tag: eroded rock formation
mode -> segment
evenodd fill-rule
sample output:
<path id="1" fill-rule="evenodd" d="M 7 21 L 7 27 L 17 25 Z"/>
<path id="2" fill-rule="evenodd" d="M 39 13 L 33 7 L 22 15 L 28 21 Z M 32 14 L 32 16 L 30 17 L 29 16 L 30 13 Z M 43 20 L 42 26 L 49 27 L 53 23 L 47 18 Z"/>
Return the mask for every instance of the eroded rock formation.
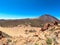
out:
<path id="1" fill-rule="evenodd" d="M 57 23 L 59 22 L 55 21 L 52 23 L 46 23 L 41 29 L 41 31 L 44 31 L 48 29 L 49 27 L 56 26 L 59 24 Z"/>

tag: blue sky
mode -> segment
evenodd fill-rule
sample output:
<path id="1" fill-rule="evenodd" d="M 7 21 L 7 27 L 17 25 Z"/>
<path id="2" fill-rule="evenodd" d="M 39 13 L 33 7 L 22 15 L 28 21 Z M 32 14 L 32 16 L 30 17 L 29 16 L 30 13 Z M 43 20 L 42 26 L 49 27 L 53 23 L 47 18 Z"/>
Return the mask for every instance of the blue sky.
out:
<path id="1" fill-rule="evenodd" d="M 58 18 L 59 20 L 60 18 L 59 14 L 60 16 L 60 0 L 0 0 L 0 19 L 15 19 L 28 18 L 34 18 L 40 16 L 44 14 L 49 14 Z"/>

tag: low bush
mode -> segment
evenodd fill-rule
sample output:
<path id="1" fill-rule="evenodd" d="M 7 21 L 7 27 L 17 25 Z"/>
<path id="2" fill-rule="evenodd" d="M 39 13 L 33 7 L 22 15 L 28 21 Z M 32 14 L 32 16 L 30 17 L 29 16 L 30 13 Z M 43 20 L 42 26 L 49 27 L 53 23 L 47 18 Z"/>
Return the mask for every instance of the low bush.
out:
<path id="1" fill-rule="evenodd" d="M 48 38 L 46 42 L 47 44 L 48 45 L 52 45 L 52 39 Z"/>

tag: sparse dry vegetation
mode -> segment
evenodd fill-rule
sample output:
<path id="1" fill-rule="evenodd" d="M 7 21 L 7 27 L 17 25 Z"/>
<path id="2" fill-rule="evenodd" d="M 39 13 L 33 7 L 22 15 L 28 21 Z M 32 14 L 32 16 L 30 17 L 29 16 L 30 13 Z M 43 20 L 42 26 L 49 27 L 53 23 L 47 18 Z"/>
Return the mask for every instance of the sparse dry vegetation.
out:
<path id="1" fill-rule="evenodd" d="M 57 40 L 59 40 L 59 38 L 57 37 L 57 35 L 59 36 L 58 34 L 59 34 L 59 32 L 56 27 L 58 27 L 58 26 L 53 26 L 53 27 L 51 27 L 49 26 L 49 28 L 43 32 L 40 32 L 40 29 L 38 30 L 33 29 L 33 27 L 28 27 L 28 29 L 25 29 L 26 27 L 24 27 L 25 30 L 23 31 L 24 33 L 22 33 L 22 31 L 24 29 L 20 30 L 20 32 L 19 32 L 19 30 L 16 30 L 16 31 L 18 31 L 19 33 L 18 34 L 20 33 L 20 35 L 19 36 L 16 35 L 15 37 L 14 36 L 13 37 L 9 37 L 8 35 L 2 32 L 3 34 L 7 35 L 5 36 L 5 39 L 7 37 L 8 40 L 7 41 L 8 41 L 8 45 L 54 45 L 54 44 L 57 45 L 57 44 L 59 45 L 60 44 Z M 18 27 L 15 27 L 15 30 L 17 28 L 19 29 Z M 57 31 L 57 34 L 54 32 Z M 23 28 L 22 26 L 21 28 Z M 30 30 L 29 28 L 31 28 Z M 13 29 L 13 28 L 10 28 Z M 14 33 L 17 34 L 17 33 Z M 21 34 L 23 34 L 21 35 Z M 45 36 L 45 35 L 47 35 Z M 58 39 L 56 40 L 56 39 Z M 36 27 L 35 27 L 36 28 Z M 0 28 L 1 29 L 1 28 Z M 2 30 L 1 30 L 2 31 Z M 27 33 L 27 34 L 26 34 Z M 8 36 L 8 37 L 7 36 Z"/>

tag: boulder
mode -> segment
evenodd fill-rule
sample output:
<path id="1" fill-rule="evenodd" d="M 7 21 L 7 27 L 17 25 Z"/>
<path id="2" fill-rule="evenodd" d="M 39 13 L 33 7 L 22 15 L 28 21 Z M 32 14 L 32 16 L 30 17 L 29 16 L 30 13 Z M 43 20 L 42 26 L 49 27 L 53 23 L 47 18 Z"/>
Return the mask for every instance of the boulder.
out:
<path id="1" fill-rule="evenodd" d="M 44 31 L 48 29 L 50 25 L 51 24 L 47 23 L 41 28 L 41 31 Z"/>

